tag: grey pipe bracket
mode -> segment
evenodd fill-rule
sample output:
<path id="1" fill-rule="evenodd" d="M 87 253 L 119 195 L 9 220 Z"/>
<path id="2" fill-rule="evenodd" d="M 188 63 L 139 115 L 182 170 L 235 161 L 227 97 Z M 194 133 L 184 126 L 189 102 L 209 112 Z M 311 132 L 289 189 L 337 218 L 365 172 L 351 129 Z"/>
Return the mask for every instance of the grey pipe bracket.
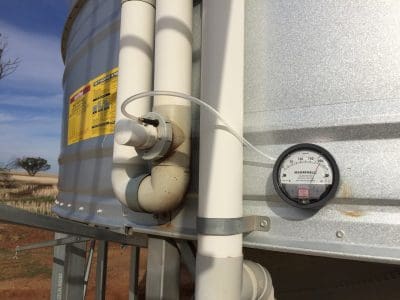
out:
<path id="1" fill-rule="evenodd" d="M 270 219 L 265 216 L 260 216 L 252 215 L 250 216 L 245 216 L 241 218 L 197 218 L 197 233 L 200 234 L 205 235 L 226 236 L 247 233 L 255 231 L 269 231 L 270 227 Z"/>

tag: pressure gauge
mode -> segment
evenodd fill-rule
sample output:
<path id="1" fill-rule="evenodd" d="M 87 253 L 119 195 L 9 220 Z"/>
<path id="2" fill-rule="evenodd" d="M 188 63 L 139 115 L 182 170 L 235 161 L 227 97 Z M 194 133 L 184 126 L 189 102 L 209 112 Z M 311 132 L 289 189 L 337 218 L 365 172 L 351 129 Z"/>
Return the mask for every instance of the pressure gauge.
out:
<path id="1" fill-rule="evenodd" d="M 336 163 L 332 155 L 327 151 L 321 147 L 313 144 L 299 144 L 289 148 L 281 154 L 274 165 L 273 174 L 273 180 L 274 186 L 279 196 L 288 203 L 294 206 L 302 208 L 310 208 L 322 206 L 324 204 L 336 194 L 339 181 L 339 171 Z"/>

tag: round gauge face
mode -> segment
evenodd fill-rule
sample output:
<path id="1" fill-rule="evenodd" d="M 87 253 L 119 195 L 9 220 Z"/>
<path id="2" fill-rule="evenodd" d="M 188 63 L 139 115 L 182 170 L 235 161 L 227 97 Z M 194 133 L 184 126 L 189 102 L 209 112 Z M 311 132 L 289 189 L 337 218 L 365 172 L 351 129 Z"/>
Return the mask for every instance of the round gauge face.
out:
<path id="1" fill-rule="evenodd" d="M 337 189 L 339 177 L 338 169 L 335 161 L 331 155 L 324 149 L 318 146 L 311 144 L 300 144 L 287 149 L 278 159 L 274 167 L 273 178 L 275 188 L 281 198 L 292 205 L 303 208 L 320 206 L 333 197 Z"/>

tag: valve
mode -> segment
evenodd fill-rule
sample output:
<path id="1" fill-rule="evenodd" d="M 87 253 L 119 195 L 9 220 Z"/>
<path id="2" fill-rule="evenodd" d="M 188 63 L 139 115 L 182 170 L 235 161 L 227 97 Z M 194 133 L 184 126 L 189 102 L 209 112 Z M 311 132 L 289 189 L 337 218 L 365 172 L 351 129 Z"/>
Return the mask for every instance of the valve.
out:
<path id="1" fill-rule="evenodd" d="M 168 151 L 172 142 L 172 128 L 170 122 L 166 120 L 159 114 L 151 112 L 140 118 L 138 118 L 139 122 L 128 119 L 124 119 L 117 122 L 115 130 L 115 142 L 121 145 L 136 147 L 135 148 L 138 154 L 145 160 L 156 160 L 162 158 Z"/>

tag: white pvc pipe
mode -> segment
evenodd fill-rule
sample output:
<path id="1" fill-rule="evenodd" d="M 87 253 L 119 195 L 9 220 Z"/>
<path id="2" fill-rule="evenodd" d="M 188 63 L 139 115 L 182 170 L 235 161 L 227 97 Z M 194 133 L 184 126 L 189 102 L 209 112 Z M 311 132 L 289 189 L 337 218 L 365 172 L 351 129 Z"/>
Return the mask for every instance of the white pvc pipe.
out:
<path id="1" fill-rule="evenodd" d="M 138 1 L 126 1 L 122 3 L 121 14 L 120 40 L 119 59 L 119 69 L 116 114 L 116 123 L 120 120 L 126 119 L 122 114 L 120 109 L 122 102 L 130 96 L 145 91 L 152 90 L 153 82 L 153 63 L 155 8 L 150 2 Z M 137 198 L 137 189 L 132 188 L 132 178 L 147 172 L 147 165 L 140 158 L 133 147 L 129 146 L 121 145 L 114 141 L 113 156 L 112 182 L 114 193 L 119 200 L 129 207 L 129 199 Z M 128 105 L 127 111 L 140 116 L 144 115 L 151 110 L 151 104 L 150 99 L 144 99 Z"/>
<path id="2" fill-rule="evenodd" d="M 158 113 L 171 122 L 173 133 L 171 148 L 165 158 L 153 163 L 151 175 L 146 177 L 141 181 L 138 192 L 138 202 L 142 210 L 149 212 L 157 213 L 170 211 L 178 207 L 183 199 L 189 183 L 190 173 L 191 114 L 191 106 L 190 102 L 177 97 L 157 96 L 154 99 L 153 111 Z M 193 0 L 156 0 L 155 62 L 154 75 L 154 90 L 169 90 L 187 94 L 191 94 L 192 69 L 192 22 Z"/>
<path id="3" fill-rule="evenodd" d="M 189 95 L 191 94 L 192 72 L 192 24 L 193 4 L 193 0 L 156 0 L 156 22 L 155 55 L 154 90 L 167 90 L 184 93 Z M 156 96 L 154 99 L 154 110 L 163 105 L 177 105 L 189 108 L 191 104 L 187 100 L 176 97 L 162 96 Z"/>
<path id="4" fill-rule="evenodd" d="M 243 93 L 244 71 L 244 0 L 203 0 L 202 55 L 202 86 L 201 90 L 202 98 L 219 111 L 238 133 L 242 135 L 243 127 Z M 200 164 L 199 201 L 198 216 L 202 218 L 235 218 L 242 217 L 243 155 L 243 148 L 241 142 L 225 129 L 223 124 L 213 115 L 202 109 L 200 121 Z M 241 292 L 243 264 L 242 249 L 242 234 L 227 236 L 210 236 L 198 234 L 198 241 L 196 272 L 196 299 L 240 299 Z"/>

